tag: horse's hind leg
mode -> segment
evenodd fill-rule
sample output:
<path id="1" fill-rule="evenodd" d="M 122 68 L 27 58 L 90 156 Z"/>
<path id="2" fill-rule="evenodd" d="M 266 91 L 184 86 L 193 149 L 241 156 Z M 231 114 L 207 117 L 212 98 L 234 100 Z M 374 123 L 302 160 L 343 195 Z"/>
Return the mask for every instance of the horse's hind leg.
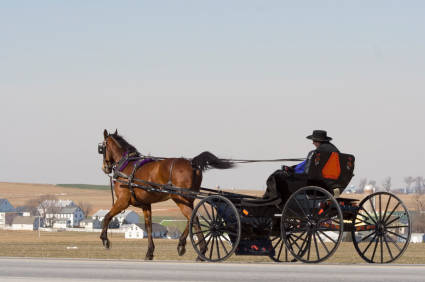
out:
<path id="1" fill-rule="evenodd" d="M 111 246 L 110 242 L 107 236 L 107 232 L 109 224 L 113 217 L 128 207 L 128 200 L 120 199 L 118 199 L 115 203 L 111 209 L 105 216 L 103 222 L 103 226 L 100 238 L 102 240 L 103 246 L 108 250 Z"/>
<path id="2" fill-rule="evenodd" d="M 189 224 L 193 209 L 193 203 L 188 201 L 186 201 L 179 199 L 173 199 L 183 214 L 187 219 L 187 223 L 184 231 L 180 237 L 177 249 L 179 256 L 183 256 L 185 254 L 186 250 L 185 245 L 186 247 L 186 241 L 189 231 Z"/>
<path id="3" fill-rule="evenodd" d="M 145 257 L 145 260 L 152 260 L 154 256 L 154 252 L 155 246 L 153 241 L 152 230 L 152 218 L 151 205 L 147 204 L 142 206 L 145 222 L 145 226 L 148 236 L 148 250 Z"/>

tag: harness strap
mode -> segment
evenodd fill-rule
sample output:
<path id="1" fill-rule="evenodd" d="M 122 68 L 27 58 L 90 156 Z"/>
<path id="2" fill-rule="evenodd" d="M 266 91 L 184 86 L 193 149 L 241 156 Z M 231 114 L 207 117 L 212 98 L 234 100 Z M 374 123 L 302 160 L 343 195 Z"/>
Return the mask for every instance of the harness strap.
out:
<path id="1" fill-rule="evenodd" d="M 168 181 L 167 185 L 173 186 L 172 185 L 172 173 L 173 169 L 176 159 L 174 159 L 171 164 L 170 169 L 169 181 Z"/>

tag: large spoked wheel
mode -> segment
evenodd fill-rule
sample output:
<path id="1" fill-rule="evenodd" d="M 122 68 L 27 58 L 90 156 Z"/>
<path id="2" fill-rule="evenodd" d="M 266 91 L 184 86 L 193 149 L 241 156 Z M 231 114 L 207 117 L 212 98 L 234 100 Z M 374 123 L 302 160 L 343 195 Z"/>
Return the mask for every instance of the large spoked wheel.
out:
<path id="1" fill-rule="evenodd" d="M 278 262 L 296 262 L 296 261 L 286 248 L 285 244 L 283 241 L 281 236 L 277 236 L 270 236 L 270 240 L 272 244 L 272 250 L 269 256 L 273 261 Z"/>
<path id="2" fill-rule="evenodd" d="M 407 248 L 410 241 L 411 231 L 411 224 L 409 214 L 405 205 L 398 197 L 391 193 L 385 192 L 378 192 L 370 195 L 363 199 L 359 204 L 359 208 L 353 221 L 353 226 L 352 235 L 354 246 L 361 257 L 366 261 L 370 263 L 389 263 L 394 261 L 402 255 Z"/>
<path id="3" fill-rule="evenodd" d="M 282 239 L 289 251 L 297 260 L 308 263 L 317 263 L 325 260 L 332 256 L 338 247 L 342 239 L 343 231 L 343 218 L 341 210 L 337 201 L 329 192 L 322 188 L 314 186 L 309 186 L 300 189 L 290 196 L 283 209 L 281 221 L 281 231 Z"/>
<path id="4" fill-rule="evenodd" d="M 190 222 L 190 237 L 192 244 L 200 259 L 206 261 L 216 262 L 225 260 L 233 254 L 239 243 L 241 235 L 241 224 L 239 214 L 233 203 L 226 198 L 218 195 L 214 195 L 201 200 L 196 206 L 192 214 Z"/>

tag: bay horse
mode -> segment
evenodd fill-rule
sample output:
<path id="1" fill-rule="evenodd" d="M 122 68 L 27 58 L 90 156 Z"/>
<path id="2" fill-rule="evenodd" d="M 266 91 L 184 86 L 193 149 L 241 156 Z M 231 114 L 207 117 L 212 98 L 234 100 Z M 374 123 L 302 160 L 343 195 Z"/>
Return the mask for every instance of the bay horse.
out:
<path id="1" fill-rule="evenodd" d="M 150 160 L 139 167 L 136 160 L 130 161 L 123 163 L 124 158 L 128 159 L 128 156 L 138 156 L 140 155 L 136 148 L 128 143 L 123 137 L 118 134 L 117 130 L 111 135 L 105 128 L 104 133 L 104 140 L 101 145 L 99 153 L 103 153 L 103 160 L 102 169 L 107 175 L 113 172 L 116 176 L 119 169 L 118 179 L 129 181 L 123 175 L 129 176 L 134 175 L 134 183 L 144 186 L 146 186 L 146 183 L 139 183 L 137 179 L 148 181 L 152 183 L 163 184 L 172 184 L 173 186 L 198 192 L 202 181 L 202 172 L 209 168 L 227 169 L 233 167 L 233 163 L 220 159 L 208 152 L 204 152 L 190 160 L 182 158 L 171 158 L 156 160 Z M 129 207 L 130 205 L 141 208 L 144 214 L 145 226 L 148 236 L 148 248 L 145 259 L 152 260 L 155 246 L 154 245 L 152 235 L 152 215 L 151 204 L 160 202 L 172 199 L 186 218 L 187 222 L 185 229 L 179 239 L 177 250 L 180 256 L 184 255 L 186 251 L 185 247 L 189 229 L 189 223 L 193 208 L 194 199 L 179 195 L 148 191 L 138 188 L 134 188 L 130 190 L 128 185 L 115 181 L 114 185 L 114 189 L 116 200 L 109 212 L 104 216 L 102 231 L 100 237 L 105 248 L 109 249 L 111 245 L 107 235 L 108 226 L 113 217 Z M 206 250 L 205 240 L 201 238 L 202 243 L 200 248 L 204 254 Z M 195 224 L 194 227 L 199 229 L 199 225 Z"/>

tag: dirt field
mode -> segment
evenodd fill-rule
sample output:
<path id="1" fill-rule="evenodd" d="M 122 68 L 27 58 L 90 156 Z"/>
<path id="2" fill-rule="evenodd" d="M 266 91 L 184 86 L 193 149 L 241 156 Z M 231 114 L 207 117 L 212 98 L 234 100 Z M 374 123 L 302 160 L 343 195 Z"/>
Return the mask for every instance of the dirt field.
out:
<path id="1" fill-rule="evenodd" d="M 54 195 L 59 199 L 67 199 L 72 200 L 76 203 L 83 202 L 90 203 L 93 208 L 91 214 L 95 213 L 98 209 L 110 209 L 112 203 L 110 190 L 96 190 L 73 188 L 68 188 L 45 184 L 36 184 L 10 183 L 0 182 L 0 198 L 5 198 L 9 200 L 14 207 L 24 205 L 27 200 L 48 194 Z M 153 205 L 153 216 L 167 216 L 181 218 L 183 217 L 174 202 L 169 200 L 165 202 L 159 203 Z M 416 209 L 416 203 L 417 195 L 398 195 L 411 211 L 412 210 Z M 234 192 L 250 195 L 261 196 L 265 191 L 245 190 L 237 190 Z M 366 195 L 358 194 L 343 195 L 346 197 L 360 199 L 364 198 Z M 131 207 L 128 209 L 133 210 L 142 215 L 141 209 Z M 420 197 L 425 200 L 425 194 Z"/>
<path id="2" fill-rule="evenodd" d="M 91 204 L 93 208 L 90 215 L 101 209 L 110 209 L 112 204 L 111 193 L 109 190 L 96 190 L 73 188 L 61 187 L 53 185 L 45 184 L 6 183 L 0 181 L 0 198 L 6 198 L 14 206 L 22 206 L 30 199 L 36 198 L 42 195 L 54 195 L 59 199 L 72 200 L 77 204 L 80 202 L 85 202 Z M 152 206 L 154 216 L 168 216 L 180 218 L 183 218 L 179 209 L 173 201 L 169 200 L 169 201 L 158 203 Z M 263 191 L 247 191 L 239 190 L 236 192 L 251 195 L 259 195 L 263 193 Z M 144 215 L 139 208 L 130 207 L 129 210 L 134 210 L 142 216 Z"/>
<path id="3" fill-rule="evenodd" d="M 35 257 L 59 257 L 82 258 L 123 259 L 130 259 L 143 260 L 147 249 L 147 239 L 135 240 L 124 239 L 123 234 L 108 234 L 113 246 L 110 250 L 105 250 L 102 246 L 98 233 L 68 232 L 42 232 L 39 239 L 37 231 L 8 231 L 0 230 L 0 256 Z M 177 244 L 177 240 L 160 239 L 155 239 L 155 260 L 180 260 L 193 261 L 197 258 L 189 239 L 187 243 L 187 252 L 183 257 L 179 257 L 176 250 Z M 326 263 L 364 263 L 356 252 L 352 243 L 342 243 L 336 252 Z M 404 264 L 425 264 L 425 243 L 415 244 L 411 243 L 404 255 L 396 262 Z M 229 262 L 272 262 L 268 257 L 260 256 L 238 256 L 234 255 L 229 258 Z"/>

